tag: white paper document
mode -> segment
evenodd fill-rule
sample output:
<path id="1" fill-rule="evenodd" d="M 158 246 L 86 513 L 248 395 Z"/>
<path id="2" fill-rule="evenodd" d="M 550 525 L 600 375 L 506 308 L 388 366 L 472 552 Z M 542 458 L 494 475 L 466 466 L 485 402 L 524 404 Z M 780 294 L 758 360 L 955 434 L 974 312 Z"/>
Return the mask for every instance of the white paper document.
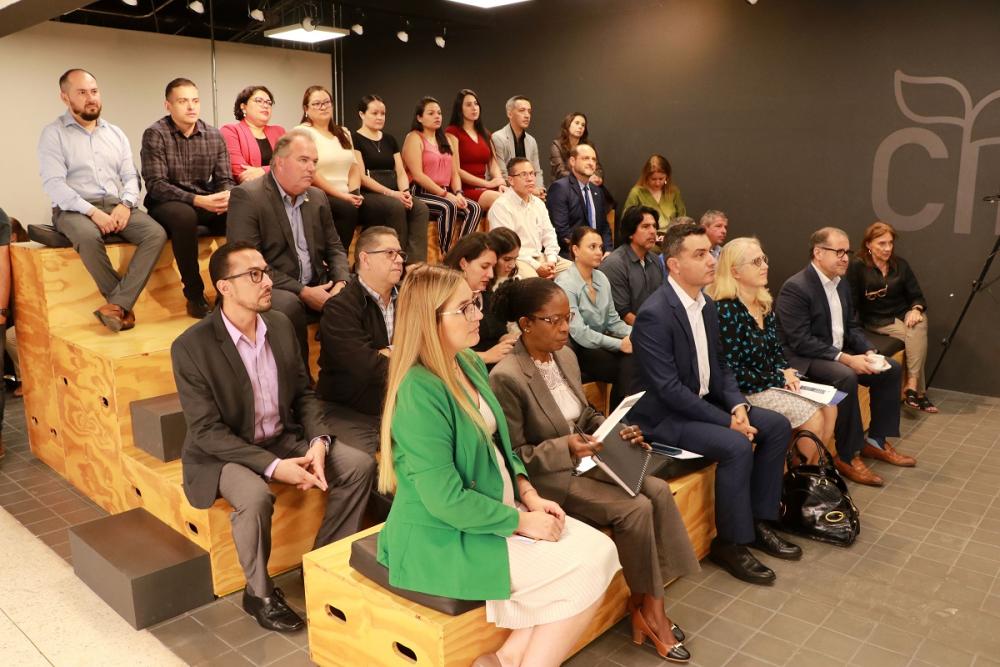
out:
<path id="1" fill-rule="evenodd" d="M 794 391 L 784 388 L 778 388 L 779 390 L 797 395 L 823 405 L 829 405 L 834 399 L 837 393 L 837 389 L 830 385 L 816 383 L 802 380 L 799 391 Z"/>
<path id="2" fill-rule="evenodd" d="M 644 395 L 646 391 L 642 391 L 625 397 L 622 401 L 594 433 L 593 436 L 598 442 L 603 442 L 604 438 L 616 427 L 628 412 Z M 596 467 L 597 463 L 589 455 L 581 458 L 579 463 L 575 469 L 576 474 L 582 474 Z"/>

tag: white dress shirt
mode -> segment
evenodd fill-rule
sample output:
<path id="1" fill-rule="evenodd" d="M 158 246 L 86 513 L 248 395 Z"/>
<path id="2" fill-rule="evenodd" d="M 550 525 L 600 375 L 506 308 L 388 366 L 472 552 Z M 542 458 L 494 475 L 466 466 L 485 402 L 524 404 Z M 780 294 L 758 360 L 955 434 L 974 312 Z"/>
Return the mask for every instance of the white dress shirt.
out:
<path id="1" fill-rule="evenodd" d="M 540 198 L 530 195 L 527 202 L 511 188 L 508 188 L 497 199 L 490 208 L 488 214 L 491 229 L 499 227 L 507 227 L 517 234 L 521 242 L 521 247 L 518 259 L 536 269 L 544 261 L 555 263 L 558 258 L 559 248 L 557 235 L 551 223 L 547 208 Z"/>
<path id="2" fill-rule="evenodd" d="M 686 312 L 693 334 L 697 356 L 699 379 L 699 397 L 703 397 L 709 392 L 710 374 L 710 366 L 707 335 L 703 317 L 703 310 L 706 304 L 704 294 L 699 291 L 697 300 L 692 299 L 674 280 L 672 276 L 668 278 L 669 285 L 673 288 Z"/>
<path id="3" fill-rule="evenodd" d="M 814 263 L 812 266 L 818 275 L 826 295 L 831 315 L 832 341 L 832 345 L 838 350 L 843 350 L 844 334 L 844 320 L 842 306 L 837 288 L 841 279 L 839 276 L 832 278 L 828 278 Z"/>

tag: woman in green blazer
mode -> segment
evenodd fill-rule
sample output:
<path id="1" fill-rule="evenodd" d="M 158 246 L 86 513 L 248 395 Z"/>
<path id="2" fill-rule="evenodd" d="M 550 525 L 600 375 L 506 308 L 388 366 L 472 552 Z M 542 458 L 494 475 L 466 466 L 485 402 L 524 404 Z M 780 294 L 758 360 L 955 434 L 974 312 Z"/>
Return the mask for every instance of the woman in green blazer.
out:
<path id="1" fill-rule="evenodd" d="M 593 616 L 611 579 L 620 567 L 614 544 L 607 536 L 567 516 L 556 503 L 541 498 L 531 484 L 521 460 L 512 452 L 505 418 L 489 386 L 485 366 L 469 348 L 476 343 L 481 315 L 478 301 L 460 273 L 442 267 L 426 266 L 408 274 L 397 302 L 396 332 L 383 417 L 379 487 L 383 493 L 395 493 L 394 503 L 379 538 L 378 560 L 389 568 L 390 583 L 401 588 L 457 598 L 486 600 L 488 620 L 515 630 L 497 653 L 480 657 L 473 665 L 497 667 L 504 665 L 560 665 Z"/>
<path id="2" fill-rule="evenodd" d="M 624 206 L 625 210 L 633 206 L 646 206 L 656 209 L 659 214 L 659 223 L 658 234 L 662 236 L 674 218 L 688 215 L 679 189 L 672 181 L 672 169 L 668 160 L 661 155 L 654 154 L 647 160 L 642 169 L 640 177 L 628 194 Z"/>

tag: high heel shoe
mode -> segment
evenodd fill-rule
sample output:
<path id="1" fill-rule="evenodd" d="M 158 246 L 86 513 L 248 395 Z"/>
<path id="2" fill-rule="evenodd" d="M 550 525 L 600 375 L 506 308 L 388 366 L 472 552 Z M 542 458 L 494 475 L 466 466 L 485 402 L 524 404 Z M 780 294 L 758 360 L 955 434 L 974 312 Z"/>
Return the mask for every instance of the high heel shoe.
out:
<path id="1" fill-rule="evenodd" d="M 671 627 L 670 629 L 677 642 L 683 642 L 686 638 L 686 633 L 675 623 L 671 623 Z M 630 614 L 634 614 L 639 608 L 633 603 L 631 599 L 627 599 L 627 612 Z"/>
<path id="2" fill-rule="evenodd" d="M 647 637 L 652 643 L 654 648 L 661 658 L 677 663 L 686 663 L 691 659 L 691 655 L 680 641 L 670 646 L 661 641 L 649 626 L 640 609 L 635 608 L 632 612 L 631 617 L 633 642 L 638 645 L 642 645 Z"/>

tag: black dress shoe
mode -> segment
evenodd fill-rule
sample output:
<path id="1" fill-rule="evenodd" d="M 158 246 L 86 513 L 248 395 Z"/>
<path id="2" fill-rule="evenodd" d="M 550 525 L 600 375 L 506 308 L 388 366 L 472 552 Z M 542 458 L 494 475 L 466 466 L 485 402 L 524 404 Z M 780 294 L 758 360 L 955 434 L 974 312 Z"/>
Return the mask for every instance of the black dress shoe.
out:
<path id="1" fill-rule="evenodd" d="M 259 625 L 266 629 L 281 632 L 296 632 L 305 626 L 303 619 L 288 606 L 280 589 L 275 588 L 270 596 L 261 598 L 252 595 L 247 588 L 244 591 L 242 603 L 245 611 L 256 619 Z"/>
<path id="2" fill-rule="evenodd" d="M 709 559 L 739 579 L 753 584 L 768 585 L 772 584 L 776 578 L 774 572 L 755 558 L 745 546 L 731 543 L 716 537 L 711 543 L 709 555 Z"/>
<path id="3" fill-rule="evenodd" d="M 187 301 L 186 308 L 188 315 L 196 319 L 201 319 L 207 316 L 212 311 L 211 307 L 203 297 L 198 299 L 190 300 Z"/>
<path id="4" fill-rule="evenodd" d="M 764 521 L 756 521 L 755 526 L 755 540 L 750 546 L 777 558 L 789 560 L 799 560 L 802 556 L 802 551 L 799 546 L 785 540 L 781 537 Z"/>

